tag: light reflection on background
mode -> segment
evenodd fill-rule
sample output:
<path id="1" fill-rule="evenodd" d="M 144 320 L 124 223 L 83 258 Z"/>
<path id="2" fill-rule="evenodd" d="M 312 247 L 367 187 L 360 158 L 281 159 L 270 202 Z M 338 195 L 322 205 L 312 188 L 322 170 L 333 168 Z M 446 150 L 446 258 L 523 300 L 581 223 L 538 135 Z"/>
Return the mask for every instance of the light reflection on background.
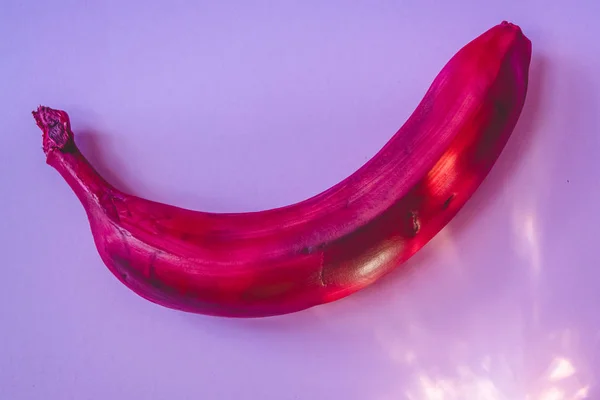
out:
<path id="1" fill-rule="evenodd" d="M 536 277 L 540 274 L 541 270 L 541 252 L 539 247 L 538 232 L 536 224 L 536 220 L 535 215 L 532 211 L 524 215 L 523 222 L 523 230 L 525 238 L 525 242 L 528 247 L 528 249 L 532 271 Z"/>
<path id="2" fill-rule="evenodd" d="M 531 297 L 526 297 L 524 302 L 510 302 L 506 304 L 517 305 L 516 311 L 524 311 L 524 315 L 475 315 L 473 326 L 480 330 L 474 332 L 467 330 L 474 337 L 489 337 L 490 344 L 499 339 L 491 336 L 498 325 L 493 321 L 496 317 L 506 321 L 505 331 L 513 335 L 512 339 L 501 338 L 500 342 L 507 341 L 505 347 L 494 348 L 492 343 L 489 353 L 483 353 L 481 349 L 471 350 L 473 344 L 462 334 L 453 336 L 446 331 L 437 331 L 422 320 L 424 314 L 409 307 L 405 311 L 405 325 L 400 332 L 376 331 L 376 338 L 395 365 L 399 366 L 402 375 L 408 374 L 411 378 L 400 385 L 392 392 L 376 400 L 400 399 L 417 400 L 580 400 L 589 399 L 593 376 L 586 363 L 578 367 L 576 360 L 585 360 L 578 336 L 572 329 L 553 330 L 550 334 L 546 329 L 540 340 L 533 343 L 527 342 L 540 331 L 539 310 L 540 304 L 539 289 L 543 274 L 539 232 L 535 213 L 525 208 L 515 214 L 513 226 L 524 265 L 531 267 L 521 273 L 529 277 L 525 288 Z M 451 234 L 446 229 L 439 242 L 453 259 L 452 264 L 462 265 Z M 462 277 L 453 275 L 454 283 L 469 281 L 469 273 Z M 542 365 L 535 365 L 539 359 L 546 360 Z M 529 303 L 533 307 L 527 310 Z"/>
<path id="3" fill-rule="evenodd" d="M 529 400 L 581 400 L 588 399 L 590 385 L 580 383 L 575 376 L 576 370 L 570 361 L 564 358 L 558 358 L 553 361 L 553 365 L 550 369 L 550 375 L 545 376 L 539 383 L 539 389 L 531 391 L 526 394 L 517 387 L 518 383 L 513 381 L 513 387 L 503 387 L 497 384 L 494 380 L 493 374 L 478 374 L 469 367 L 459 367 L 453 376 L 437 376 L 423 372 L 416 372 L 409 388 L 404 388 L 401 393 L 384 397 L 380 400 L 395 399 L 422 400 L 514 400 L 518 399 Z"/>
<path id="4" fill-rule="evenodd" d="M 575 373 L 575 369 L 569 360 L 562 358 L 557 358 L 554 362 L 550 373 L 549 380 L 555 381 L 570 377 Z"/>

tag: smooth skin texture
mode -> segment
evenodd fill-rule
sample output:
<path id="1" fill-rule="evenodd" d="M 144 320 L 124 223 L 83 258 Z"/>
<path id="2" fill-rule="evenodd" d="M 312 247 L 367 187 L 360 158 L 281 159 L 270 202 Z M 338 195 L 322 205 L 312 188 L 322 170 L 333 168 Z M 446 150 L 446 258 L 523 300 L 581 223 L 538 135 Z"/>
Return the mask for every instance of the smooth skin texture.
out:
<path id="1" fill-rule="evenodd" d="M 507 142 L 519 117 L 526 97 L 532 44 L 517 26 L 504 21 L 479 36 L 459 51 L 441 71 L 410 118 L 380 151 L 360 169 L 335 186 L 307 200 L 285 207 L 257 212 L 219 214 L 189 210 L 144 199 L 119 191 L 97 173 L 76 146 L 68 115 L 63 111 L 40 106 L 33 114 L 43 133 L 43 147 L 48 163 L 62 175 L 85 207 L 98 252 L 110 270 L 120 281 L 142 297 L 164 306 L 190 312 L 229 317 L 262 317 L 294 312 L 345 297 L 373 283 L 408 259 L 440 231 L 468 200 L 486 176 Z"/>

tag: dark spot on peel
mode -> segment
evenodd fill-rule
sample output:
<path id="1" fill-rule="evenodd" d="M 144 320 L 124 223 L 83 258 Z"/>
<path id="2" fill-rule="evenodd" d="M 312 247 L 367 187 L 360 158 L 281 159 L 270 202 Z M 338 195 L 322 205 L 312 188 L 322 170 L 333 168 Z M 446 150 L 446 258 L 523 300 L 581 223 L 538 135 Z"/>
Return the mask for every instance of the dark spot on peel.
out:
<path id="1" fill-rule="evenodd" d="M 451 202 L 452 202 L 456 195 L 455 194 L 451 194 L 445 202 L 443 203 L 442 208 L 444 210 L 448 208 Z"/>
<path id="2" fill-rule="evenodd" d="M 310 254 L 314 252 L 315 248 L 314 246 L 306 246 L 301 249 L 301 254 Z"/>
<path id="3" fill-rule="evenodd" d="M 122 278 L 125 282 L 129 280 L 131 268 L 131 264 L 129 260 L 119 255 L 113 255 L 112 260 L 115 273 Z"/>
<path id="4" fill-rule="evenodd" d="M 184 232 L 180 234 L 180 239 L 183 241 L 191 241 L 193 239 L 193 235 L 187 232 Z"/>
<path id="5" fill-rule="evenodd" d="M 160 288 L 164 286 L 157 274 L 155 265 L 157 257 L 157 253 L 155 251 L 150 257 L 149 261 L 148 272 L 148 278 L 149 282 L 152 286 L 156 288 Z"/>
<path id="6" fill-rule="evenodd" d="M 123 257 L 119 256 L 121 255 L 116 255 L 112 257 L 112 258 L 115 265 L 121 268 L 129 269 L 130 267 L 130 261 Z"/>
<path id="7" fill-rule="evenodd" d="M 510 112 L 510 105 L 505 101 L 496 101 L 494 105 L 497 114 L 503 117 L 506 117 Z"/>
<path id="8" fill-rule="evenodd" d="M 312 254 L 325 248 L 326 244 L 325 243 L 321 243 L 321 244 L 313 246 L 307 246 L 303 247 L 300 251 L 301 254 Z"/>

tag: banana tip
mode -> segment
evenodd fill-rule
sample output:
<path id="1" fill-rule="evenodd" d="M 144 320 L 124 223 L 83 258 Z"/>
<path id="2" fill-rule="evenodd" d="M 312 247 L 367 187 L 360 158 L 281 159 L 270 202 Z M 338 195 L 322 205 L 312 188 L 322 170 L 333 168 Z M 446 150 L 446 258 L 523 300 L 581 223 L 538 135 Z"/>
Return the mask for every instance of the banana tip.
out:
<path id="1" fill-rule="evenodd" d="M 520 27 L 517 25 L 513 23 L 506 20 L 503 20 L 500 25 L 515 28 L 520 30 Z"/>

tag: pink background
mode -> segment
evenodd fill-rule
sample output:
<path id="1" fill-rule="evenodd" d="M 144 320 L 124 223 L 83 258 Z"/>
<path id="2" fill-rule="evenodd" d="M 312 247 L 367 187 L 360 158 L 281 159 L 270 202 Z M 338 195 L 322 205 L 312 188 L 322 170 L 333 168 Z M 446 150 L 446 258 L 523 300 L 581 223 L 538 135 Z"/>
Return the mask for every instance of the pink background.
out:
<path id="1" fill-rule="evenodd" d="M 0 7 L 0 96 L 2 115 L 0 171 L 0 235 L 3 255 L 0 300 L 0 399 L 167 399 L 522 400 L 600 399 L 600 24 L 600 4 L 597 0 L 425 1 L 101 1 L 2 1 Z M 504 18 L 520 25 L 534 43 L 531 84 L 525 111 L 513 136 L 489 178 L 454 221 L 406 265 L 372 287 L 342 301 L 291 315 L 258 320 L 227 320 L 182 313 L 162 308 L 137 297 L 112 277 L 97 256 L 83 208 L 57 173 L 44 163 L 39 132 L 29 112 L 40 103 L 69 111 L 82 151 L 109 180 L 136 194 L 186 207 L 214 211 L 260 210 L 302 200 L 342 180 L 374 154 L 408 117 L 441 67 L 460 47 Z"/>

